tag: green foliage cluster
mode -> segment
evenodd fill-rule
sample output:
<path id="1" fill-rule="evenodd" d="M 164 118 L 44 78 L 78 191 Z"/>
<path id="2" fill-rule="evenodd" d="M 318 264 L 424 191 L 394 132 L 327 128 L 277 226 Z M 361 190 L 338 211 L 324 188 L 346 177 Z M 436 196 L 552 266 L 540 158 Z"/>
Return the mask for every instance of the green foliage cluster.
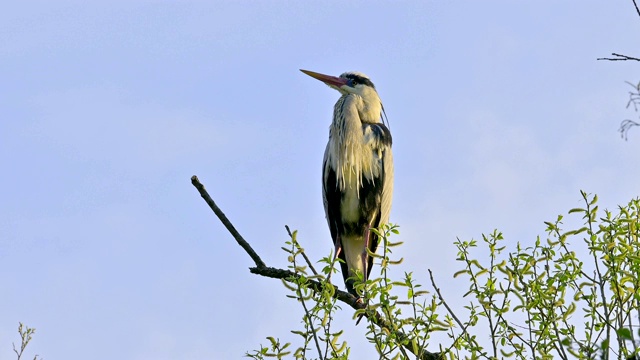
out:
<path id="1" fill-rule="evenodd" d="M 638 342 L 634 336 L 637 332 L 640 315 L 640 244 L 638 240 L 638 227 L 640 223 L 640 201 L 634 200 L 614 214 L 606 210 L 603 217 L 598 217 L 597 196 L 590 197 L 582 191 L 585 207 L 570 210 L 569 214 L 580 214 L 585 225 L 578 229 L 563 231 L 563 216 L 559 216 L 555 222 L 546 222 L 548 238 L 543 242 L 539 237 L 533 246 L 524 248 L 518 243 L 515 251 L 506 253 L 502 234 L 496 231 L 488 236 L 483 236 L 483 243 L 489 250 L 489 264 L 483 265 L 471 256 L 470 250 L 478 246 L 476 241 L 457 241 L 458 258 L 466 267 L 455 275 L 468 277 L 470 286 L 466 295 L 475 300 L 466 307 L 469 313 L 468 327 L 474 328 L 482 318 L 489 333 L 489 346 L 481 345 L 487 341 L 468 334 L 460 338 L 457 349 L 470 351 L 469 357 L 514 357 L 518 359 L 540 358 L 621 359 L 634 358 L 638 351 Z M 569 242 L 580 238 L 577 243 Z"/>
<path id="2" fill-rule="evenodd" d="M 389 268 L 402 260 L 392 260 L 392 249 L 402 243 L 391 243 L 390 236 L 398 233 L 396 225 L 385 225 L 378 230 L 383 239 L 380 254 L 372 254 L 380 266 L 380 276 L 368 280 L 356 279 L 356 289 L 362 293 L 366 308 L 355 311 L 354 320 L 364 316 L 367 324 L 367 340 L 375 347 L 380 359 L 423 359 L 447 357 L 453 359 L 493 359 L 504 358 L 527 359 L 635 359 L 640 353 L 640 216 L 640 200 L 636 199 L 614 211 L 599 212 L 597 197 L 581 192 L 585 207 L 570 210 L 569 215 L 583 224 L 576 229 L 564 230 L 564 216 L 546 224 L 546 239 L 538 238 L 531 247 L 517 243 L 514 250 L 507 250 L 506 242 L 499 230 L 483 236 L 481 241 L 455 241 L 461 270 L 453 276 L 464 280 L 468 287 L 462 309 L 451 309 L 431 276 L 433 293 L 422 290 L 411 273 L 405 273 L 403 279 L 390 279 Z M 248 354 L 251 358 L 342 359 L 349 358 L 350 348 L 347 341 L 341 340 L 342 330 L 332 327 L 333 315 L 340 309 L 329 276 L 337 271 L 332 254 L 322 259 L 323 270 L 317 273 L 298 242 L 294 231 L 286 247 L 291 270 L 300 276 L 284 282 L 291 295 L 301 306 L 303 327 L 292 331 L 302 339 L 295 350 L 290 350 L 291 343 L 281 344 L 275 337 L 269 337 L 270 344 Z M 449 344 L 432 345 L 429 340 L 434 332 L 442 332 L 450 338 Z M 308 285 L 313 280 L 322 284 L 321 291 Z M 427 347 L 436 347 L 440 353 L 428 353 Z"/>
<path id="3" fill-rule="evenodd" d="M 328 265 L 321 269 L 326 278 L 318 273 L 305 255 L 304 250 L 297 241 L 297 232 L 293 232 L 286 244 L 282 249 L 288 253 L 289 269 L 300 276 L 283 282 L 284 286 L 293 293 L 287 297 L 298 300 L 303 309 L 304 315 L 302 320 L 303 328 L 291 332 L 301 337 L 302 345 L 294 351 L 293 356 L 297 359 L 307 359 L 313 345 L 322 358 L 343 359 L 348 359 L 349 349 L 344 342 L 339 341 L 343 330 L 334 331 L 331 326 L 334 312 L 341 309 L 335 297 L 335 287 L 329 283 L 330 274 L 336 272 L 330 257 L 324 258 L 320 262 Z M 272 337 L 267 337 L 270 342 L 270 347 L 264 347 L 249 356 L 255 359 L 262 359 L 266 357 L 273 357 L 282 358 L 291 354 L 290 343 L 282 344 L 276 339 Z M 313 291 L 309 286 L 309 280 L 323 280 L 321 291 Z"/>

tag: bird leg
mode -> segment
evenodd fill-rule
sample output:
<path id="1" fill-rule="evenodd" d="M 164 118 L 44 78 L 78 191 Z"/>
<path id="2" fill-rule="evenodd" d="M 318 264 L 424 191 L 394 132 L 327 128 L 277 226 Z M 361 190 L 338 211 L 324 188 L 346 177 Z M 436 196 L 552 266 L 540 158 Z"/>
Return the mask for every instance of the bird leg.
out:
<path id="1" fill-rule="evenodd" d="M 342 247 L 340 237 L 338 234 L 336 237 L 335 245 L 335 249 L 334 256 L 332 260 L 332 267 L 334 263 L 335 265 L 336 260 L 341 252 L 342 252 Z M 327 277 L 327 283 L 331 283 L 330 279 L 333 272 L 334 271 L 330 271 Z"/>
<path id="2" fill-rule="evenodd" d="M 368 224 L 365 229 L 364 236 L 364 245 L 363 252 L 361 256 L 363 264 L 363 280 L 366 281 L 368 276 L 368 256 L 367 249 L 369 248 L 370 236 L 370 227 Z"/>
<path id="3" fill-rule="evenodd" d="M 363 254 L 362 252 L 361 257 L 363 264 L 363 281 L 367 281 L 368 268 L 367 270 L 368 262 L 367 249 L 369 248 L 370 228 L 368 225 L 365 229 L 364 236 L 364 243 Z M 364 299 L 359 295 L 356 302 L 360 304 L 364 304 Z M 356 326 L 358 325 L 364 316 L 362 313 L 356 320 Z M 368 302 L 364 306 L 368 306 Z"/>

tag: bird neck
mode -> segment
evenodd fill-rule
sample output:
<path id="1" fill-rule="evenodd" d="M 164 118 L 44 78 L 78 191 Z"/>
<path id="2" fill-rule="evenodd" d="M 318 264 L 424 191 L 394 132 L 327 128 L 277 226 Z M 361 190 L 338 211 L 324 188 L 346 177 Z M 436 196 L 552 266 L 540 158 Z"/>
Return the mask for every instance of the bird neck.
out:
<path id="1" fill-rule="evenodd" d="M 381 117 L 382 103 L 377 93 L 374 89 L 366 87 L 360 94 L 350 94 L 354 99 L 353 105 L 357 108 L 359 117 L 362 123 L 376 123 L 380 122 Z"/>
<path id="2" fill-rule="evenodd" d="M 330 132 L 328 155 L 328 161 L 336 173 L 340 189 L 352 188 L 356 190 L 359 197 L 359 190 L 363 183 L 363 177 L 372 178 L 374 171 L 372 165 L 374 160 L 370 145 L 364 135 L 363 125 L 376 123 L 380 123 L 381 105 L 379 98 L 372 102 L 366 102 L 362 96 L 355 94 L 349 94 L 341 97 L 334 107 L 334 117 Z"/>

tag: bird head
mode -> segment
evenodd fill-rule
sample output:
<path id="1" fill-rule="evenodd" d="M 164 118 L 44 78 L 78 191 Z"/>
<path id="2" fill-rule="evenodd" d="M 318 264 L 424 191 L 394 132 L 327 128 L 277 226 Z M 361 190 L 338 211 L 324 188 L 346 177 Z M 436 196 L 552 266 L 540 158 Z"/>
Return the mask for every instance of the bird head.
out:
<path id="1" fill-rule="evenodd" d="M 361 122 L 372 123 L 385 122 L 381 115 L 384 111 L 382 104 L 374 85 L 369 78 L 365 74 L 358 72 L 346 72 L 337 77 L 300 69 L 302 72 L 314 78 L 323 82 L 330 87 L 338 91 L 344 96 L 352 94 L 359 96 L 362 100 L 362 107 L 358 109 Z"/>
<path id="2" fill-rule="evenodd" d="M 353 71 L 354 72 L 346 72 L 337 77 L 300 69 L 300 71 L 314 78 L 323 82 L 330 87 L 338 91 L 343 95 L 352 94 L 356 94 L 367 98 L 373 92 L 377 95 L 374 84 L 371 81 L 368 76 L 362 73 Z"/>

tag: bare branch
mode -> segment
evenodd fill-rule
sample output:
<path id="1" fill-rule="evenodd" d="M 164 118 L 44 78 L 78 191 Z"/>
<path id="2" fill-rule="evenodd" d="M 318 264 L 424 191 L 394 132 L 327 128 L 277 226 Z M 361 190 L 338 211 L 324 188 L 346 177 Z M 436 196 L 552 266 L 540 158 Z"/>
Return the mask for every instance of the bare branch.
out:
<path id="1" fill-rule="evenodd" d="M 618 61 L 640 61 L 640 58 L 634 57 L 629 56 L 616 53 L 612 53 L 613 58 L 597 58 L 597 60 Z M 632 0 L 633 3 L 638 16 L 640 16 L 640 9 L 636 1 L 637 0 Z"/>
<path id="2" fill-rule="evenodd" d="M 616 53 L 612 53 L 611 55 L 615 57 L 611 58 L 597 58 L 597 60 L 617 61 L 631 61 L 629 60 L 636 61 L 640 61 L 640 58 L 634 57 L 629 56 Z"/>
<path id="3" fill-rule="evenodd" d="M 429 274 L 432 285 L 436 292 L 438 296 L 438 297 L 452 317 L 460 327 L 461 328 L 465 328 L 465 327 L 461 321 L 460 321 L 444 299 L 440 291 L 435 282 L 431 269 L 428 269 Z"/>
<path id="4" fill-rule="evenodd" d="M 209 195 L 204 186 L 195 175 L 190 178 L 193 185 L 198 191 L 202 197 L 223 224 L 235 239 L 239 245 L 243 248 L 252 259 L 258 268 L 264 268 L 266 265 L 252 248 L 239 233 Z"/>
<path id="5" fill-rule="evenodd" d="M 256 263 L 256 267 L 249 268 L 251 273 L 267 277 L 279 279 L 289 282 L 293 282 L 301 276 L 289 270 L 267 267 L 261 259 L 248 243 L 242 237 L 220 209 L 218 208 L 196 176 L 194 175 L 191 179 L 192 184 L 196 187 L 202 197 L 218 217 L 239 244 Z M 335 290 L 333 297 L 357 310 L 366 310 L 364 314 L 367 318 L 371 319 L 374 324 L 392 333 L 399 342 L 404 344 L 403 347 L 415 355 L 419 360 L 432 360 L 445 359 L 444 353 L 432 353 L 424 349 L 414 349 L 411 345 L 411 339 L 403 332 L 399 330 L 394 330 L 390 323 L 386 320 L 376 311 L 367 308 L 367 306 L 350 293 L 336 289 Z M 321 282 L 307 278 L 306 282 L 310 289 L 317 293 L 322 292 L 324 286 Z"/>

